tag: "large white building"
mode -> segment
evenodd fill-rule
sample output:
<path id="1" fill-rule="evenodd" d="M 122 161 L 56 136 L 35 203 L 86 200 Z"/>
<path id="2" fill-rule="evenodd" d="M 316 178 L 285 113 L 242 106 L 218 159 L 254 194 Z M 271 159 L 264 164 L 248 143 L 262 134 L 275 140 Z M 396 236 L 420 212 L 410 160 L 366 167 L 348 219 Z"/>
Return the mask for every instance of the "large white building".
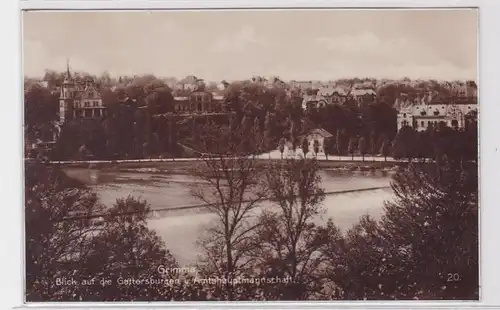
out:
<path id="1" fill-rule="evenodd" d="M 477 117 L 478 109 L 477 103 L 470 100 L 461 102 L 452 100 L 448 103 L 440 102 L 436 102 L 429 104 L 420 104 L 404 106 L 400 107 L 397 118 L 397 125 L 398 131 L 405 126 L 409 126 L 418 131 L 424 131 L 431 126 L 435 127 L 442 123 L 443 123 L 450 127 L 463 128 L 466 126 L 468 119 Z"/>

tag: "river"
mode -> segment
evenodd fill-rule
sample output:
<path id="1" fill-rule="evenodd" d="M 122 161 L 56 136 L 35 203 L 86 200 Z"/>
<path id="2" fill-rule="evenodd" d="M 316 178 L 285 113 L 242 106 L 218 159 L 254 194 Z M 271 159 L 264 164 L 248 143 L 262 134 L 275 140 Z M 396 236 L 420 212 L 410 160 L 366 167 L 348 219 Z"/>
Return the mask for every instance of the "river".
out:
<path id="1" fill-rule="evenodd" d="M 362 215 L 368 214 L 378 219 L 382 215 L 384 202 L 392 199 L 392 192 L 390 188 L 390 177 L 387 173 L 379 172 L 356 172 L 327 170 L 321 172 L 323 189 L 327 192 L 340 191 L 351 191 L 346 193 L 328 195 L 323 203 L 325 214 L 315 219 L 316 223 L 325 223 L 328 218 L 332 218 L 339 227 L 344 230 L 352 227 Z M 110 206 L 114 203 L 116 199 L 130 195 L 146 199 L 153 210 L 167 209 L 182 206 L 199 204 L 200 202 L 190 195 L 189 185 L 197 181 L 194 177 L 187 175 L 134 172 L 100 172 L 98 184 L 92 185 L 103 203 Z M 196 241 L 203 233 L 204 228 L 211 224 L 214 219 L 214 215 L 198 209 L 178 210 L 166 212 L 161 211 L 155 212 L 155 216 L 149 220 L 149 227 L 155 230 L 164 239 L 168 248 L 181 265 L 188 264 L 196 259 L 198 251 Z M 270 207 L 271 202 L 264 202 L 262 208 Z M 372 190 L 363 190 L 369 188 L 380 188 Z"/>

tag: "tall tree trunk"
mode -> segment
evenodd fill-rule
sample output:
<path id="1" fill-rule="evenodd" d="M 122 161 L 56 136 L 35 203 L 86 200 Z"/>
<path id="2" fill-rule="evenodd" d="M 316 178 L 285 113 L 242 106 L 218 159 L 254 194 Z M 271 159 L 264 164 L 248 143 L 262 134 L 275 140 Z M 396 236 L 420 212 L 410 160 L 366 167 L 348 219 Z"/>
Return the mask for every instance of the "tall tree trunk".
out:
<path id="1" fill-rule="evenodd" d="M 226 282 L 227 300 L 232 301 L 233 299 L 233 293 L 232 280 L 233 270 L 232 251 L 231 236 L 230 236 L 228 219 L 229 215 L 226 213 L 225 217 L 226 217 L 225 229 L 226 247 L 227 263 L 226 278 Z"/>

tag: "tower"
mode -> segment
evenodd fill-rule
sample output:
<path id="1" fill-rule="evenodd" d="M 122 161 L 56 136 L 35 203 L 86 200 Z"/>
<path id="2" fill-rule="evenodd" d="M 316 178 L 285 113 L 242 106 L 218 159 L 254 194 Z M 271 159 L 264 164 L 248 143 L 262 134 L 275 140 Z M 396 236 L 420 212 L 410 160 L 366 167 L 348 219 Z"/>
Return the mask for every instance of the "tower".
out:
<path id="1" fill-rule="evenodd" d="M 63 82 L 61 86 L 60 94 L 59 107 L 59 120 L 62 125 L 66 120 L 70 118 L 72 114 L 73 106 L 74 84 L 70 74 L 69 65 L 69 61 L 67 61 L 67 68 L 65 77 Z"/>

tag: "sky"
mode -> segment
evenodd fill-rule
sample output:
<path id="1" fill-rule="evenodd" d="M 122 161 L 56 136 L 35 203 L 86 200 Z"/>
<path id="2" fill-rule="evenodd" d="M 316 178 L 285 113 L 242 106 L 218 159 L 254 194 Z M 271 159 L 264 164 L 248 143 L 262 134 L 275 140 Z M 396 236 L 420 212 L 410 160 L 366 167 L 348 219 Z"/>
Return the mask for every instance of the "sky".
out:
<path id="1" fill-rule="evenodd" d="M 331 80 L 341 78 L 362 77 L 396 79 L 400 78 L 450 80 L 477 79 L 477 11 L 472 9 L 456 10 L 365 10 L 288 10 L 152 11 L 56 12 L 32 11 L 23 13 L 23 68 L 26 76 L 43 76 L 46 69 L 65 70 L 68 58 L 71 70 L 100 74 L 106 70 L 113 76 L 151 74 L 161 77 L 183 77 L 192 75 L 212 81 L 249 79 L 253 76 L 278 76 L 285 80 Z"/>

